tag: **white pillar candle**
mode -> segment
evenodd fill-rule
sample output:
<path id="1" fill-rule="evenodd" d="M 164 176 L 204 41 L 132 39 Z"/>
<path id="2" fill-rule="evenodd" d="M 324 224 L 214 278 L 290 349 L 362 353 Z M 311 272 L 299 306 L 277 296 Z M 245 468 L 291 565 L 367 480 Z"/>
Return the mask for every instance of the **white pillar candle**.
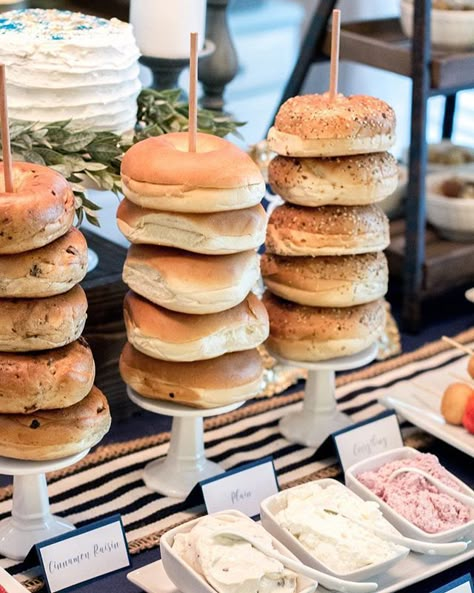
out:
<path id="1" fill-rule="evenodd" d="M 143 55 L 154 57 L 169 58 L 185 58 L 190 56 L 190 32 L 198 32 L 199 49 L 202 49 L 205 37 L 206 0 L 131 0 L 130 7 L 130 21 L 133 26 L 137 43 Z"/>

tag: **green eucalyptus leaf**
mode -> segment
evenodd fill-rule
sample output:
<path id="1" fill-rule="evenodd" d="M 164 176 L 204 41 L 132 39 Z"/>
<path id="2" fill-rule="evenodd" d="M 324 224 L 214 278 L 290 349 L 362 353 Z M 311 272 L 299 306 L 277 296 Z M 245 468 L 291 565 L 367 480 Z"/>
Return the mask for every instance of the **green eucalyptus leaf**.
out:
<path id="1" fill-rule="evenodd" d="M 103 170 L 107 169 L 107 165 L 97 162 L 85 162 L 85 164 L 84 169 L 90 171 L 96 171 Z"/>
<path id="2" fill-rule="evenodd" d="M 67 164 L 58 164 L 54 165 L 49 166 L 55 170 L 62 175 L 67 178 L 72 174 L 72 170 L 71 169 Z"/>
<path id="3" fill-rule="evenodd" d="M 171 132 L 179 132 L 188 130 L 188 103 L 181 101 L 181 89 L 170 89 L 162 91 L 151 89 L 144 89 L 140 94 L 137 101 L 137 126 L 135 135 L 128 133 L 121 136 L 110 131 L 94 132 L 86 129 L 80 130 L 72 128 L 70 120 L 44 123 L 10 120 L 10 130 L 11 146 L 14 159 L 47 165 L 59 172 L 71 183 L 75 197 L 77 224 L 81 224 L 84 217 L 92 223 L 98 225 L 96 213 L 99 207 L 87 198 L 83 185 L 86 179 L 90 180 L 101 189 L 111 191 L 119 197 L 121 193 L 120 164 L 124 154 L 133 144 L 147 138 Z M 243 123 L 233 121 L 228 115 L 207 110 L 198 110 L 198 129 L 203 132 L 210 133 L 223 137 L 230 133 L 240 136 L 237 130 Z"/>
<path id="4" fill-rule="evenodd" d="M 55 165 L 63 163 L 64 156 L 57 151 L 42 147 L 36 148 L 36 152 L 40 154 L 43 158 L 47 166 Z"/>
<path id="5" fill-rule="evenodd" d="M 33 150 L 29 150 L 24 152 L 22 156 L 24 160 L 25 161 L 31 163 L 42 165 L 46 165 L 45 161 L 39 152 Z"/>
<path id="6" fill-rule="evenodd" d="M 86 196 L 86 194 L 83 194 L 82 201 L 82 205 L 92 211 L 97 211 L 101 209 L 102 208 L 98 205 L 89 200 Z"/>
<path id="7" fill-rule="evenodd" d="M 81 151 L 85 149 L 91 142 L 95 140 L 96 136 L 93 132 L 84 131 L 82 132 L 77 132 L 70 135 L 63 143 L 61 147 L 63 151 L 72 153 Z"/>

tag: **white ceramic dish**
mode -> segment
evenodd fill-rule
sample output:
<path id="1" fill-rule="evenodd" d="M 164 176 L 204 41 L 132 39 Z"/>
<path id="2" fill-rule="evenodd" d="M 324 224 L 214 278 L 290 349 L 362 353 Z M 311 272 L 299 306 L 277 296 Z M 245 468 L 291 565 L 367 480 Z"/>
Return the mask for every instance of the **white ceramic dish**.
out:
<path id="1" fill-rule="evenodd" d="M 358 570 L 346 573 L 338 572 L 334 571 L 324 564 L 314 556 L 288 531 L 279 525 L 276 519 L 276 514 L 285 507 L 285 495 L 289 490 L 285 490 L 262 501 L 260 511 L 262 524 L 274 537 L 280 541 L 296 556 L 305 564 L 312 567 L 332 575 L 349 580 L 353 580 L 358 581 L 371 579 L 376 575 L 384 572 L 388 570 L 408 555 L 409 550 L 405 548 L 402 553 L 382 563 L 375 564 Z M 334 479 L 322 479 L 317 481 L 318 485 L 325 487 L 332 485 L 336 485 L 347 491 L 347 488 Z M 354 494 L 354 499 L 359 498 Z"/>
<path id="2" fill-rule="evenodd" d="M 379 586 L 377 593 L 391 593 L 405 590 L 408 586 L 421 581 L 468 560 L 474 557 L 474 548 L 471 544 L 467 551 L 457 556 L 445 557 L 423 555 L 411 553 L 403 560 L 385 573 L 378 576 L 374 580 Z M 147 593 L 181 593 L 165 572 L 162 561 L 159 560 L 129 573 L 127 577 L 131 582 Z M 317 593 L 327 593 L 327 588 L 318 586 Z"/>
<path id="3" fill-rule="evenodd" d="M 428 175 L 426 179 L 426 199 L 427 219 L 432 225 L 436 227 L 443 236 L 450 240 L 457 241 L 474 241 L 474 199 L 456 198 L 451 198 L 444 196 L 441 192 L 441 187 L 444 181 L 454 177 L 463 178 L 474 182 L 474 172 L 469 172 L 460 170 L 455 172 L 437 173 Z"/>
<path id="4" fill-rule="evenodd" d="M 377 469 L 386 463 L 401 459 L 411 459 L 422 454 L 415 449 L 408 447 L 404 447 L 385 452 L 354 464 L 346 470 L 345 477 L 347 486 L 362 498 L 366 500 L 372 500 L 378 503 L 386 519 L 405 536 L 429 542 L 448 542 L 465 538 L 471 538 L 474 534 L 474 510 L 471 510 L 471 520 L 465 524 L 449 530 L 434 534 L 429 534 L 411 523 L 388 505 L 358 480 L 356 476 L 363 472 Z M 470 489 L 460 480 L 451 474 L 452 477 L 466 494 L 470 494 Z"/>
<path id="5" fill-rule="evenodd" d="M 179 533 L 185 533 L 190 531 L 194 525 L 200 521 L 200 519 L 196 519 L 177 527 L 169 531 L 162 536 L 160 543 L 160 549 L 163 565 L 168 576 L 181 593 L 216 593 L 214 588 L 206 582 L 204 578 L 193 570 L 180 556 L 176 554 L 172 548 L 175 536 Z M 315 585 L 307 578 L 298 576 L 297 581 L 297 593 L 313 593 L 315 590 Z M 290 557 L 294 558 L 293 554 L 286 549 L 279 541 L 273 538 L 273 545 L 277 551 Z M 231 514 L 248 520 L 248 517 L 237 511 L 231 510 L 224 513 Z M 217 516 L 222 513 L 216 513 Z"/>
<path id="6" fill-rule="evenodd" d="M 461 170 L 474 171 L 474 148 L 456 144 L 446 139 L 436 143 L 432 143 L 428 145 L 428 158 L 427 169 L 429 173 L 442 172 L 450 172 L 455 174 Z M 472 161 L 465 162 L 464 158 L 458 153 L 454 159 L 451 154 L 451 162 L 444 163 L 436 162 L 432 160 L 437 154 L 441 155 L 455 151 L 455 153 L 462 152 L 460 153 L 468 152 L 471 156 Z M 402 153 L 402 159 L 403 164 L 408 165 L 409 159 L 409 149 L 407 146 Z M 457 159 L 462 162 L 456 162 Z"/>
<path id="7" fill-rule="evenodd" d="M 383 395 L 379 398 L 379 403 L 388 408 L 396 410 L 398 414 L 410 422 L 470 456 L 474 458 L 474 435 L 469 434 L 464 427 L 447 424 L 440 413 L 442 395 L 449 384 L 455 381 L 467 380 L 467 357 L 463 356 L 451 363 L 448 369 L 444 366 L 430 370 L 417 377 L 413 382 L 409 380 L 400 381 L 389 388 L 380 391 Z"/>
<path id="8" fill-rule="evenodd" d="M 445 49 L 470 50 L 474 45 L 474 10 L 441 10 L 432 8 L 431 13 L 431 40 L 434 47 Z M 409 38 L 413 38 L 413 15 L 414 7 L 413 0 L 401 0 L 400 6 L 401 12 L 401 26 L 404 33 Z"/>
<path id="9" fill-rule="evenodd" d="M 462 426 L 448 425 L 440 414 L 432 409 L 436 407 L 424 402 L 422 393 L 414 404 L 413 402 L 413 391 L 408 391 L 395 395 L 386 395 L 378 401 L 386 407 L 395 410 L 401 416 L 413 424 L 452 446 L 474 458 L 474 435 L 469 434 L 467 430 Z M 435 400 L 435 395 L 430 399 Z"/>
<path id="10" fill-rule="evenodd" d="M 0 586 L 4 588 L 7 593 L 27 593 L 28 590 L 19 583 L 15 578 L 10 575 L 7 571 L 0 567 Z"/>

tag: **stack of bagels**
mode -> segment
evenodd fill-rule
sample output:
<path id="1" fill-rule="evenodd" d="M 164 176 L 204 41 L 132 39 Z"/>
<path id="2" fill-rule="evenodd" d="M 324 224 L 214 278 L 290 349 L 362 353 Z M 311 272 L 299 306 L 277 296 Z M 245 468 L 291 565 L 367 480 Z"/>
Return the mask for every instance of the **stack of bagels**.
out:
<path id="1" fill-rule="evenodd" d="M 268 136 L 269 148 L 278 154 L 269 164 L 269 181 L 273 190 L 286 201 L 270 215 L 267 233 L 266 252 L 262 260 L 262 274 L 268 289 L 263 299 L 270 317 L 269 348 L 283 358 L 300 361 L 317 361 L 354 354 L 362 351 L 373 343 L 383 331 L 385 322 L 384 296 L 387 290 L 388 276 L 387 261 L 382 251 L 389 245 L 388 219 L 376 203 L 391 194 L 397 186 L 397 161 L 386 150 L 392 146 L 395 138 L 395 115 L 390 106 L 378 99 L 366 96 L 337 96 L 332 100 L 325 94 L 293 97 L 282 105 Z"/>
<path id="2" fill-rule="evenodd" d="M 86 320 L 87 298 L 79 283 L 87 272 L 87 244 L 82 234 L 72 226 L 74 217 L 74 197 L 67 181 L 58 173 L 46 167 L 34 164 L 15 162 L 13 166 L 14 193 L 6 193 L 4 187 L 3 164 L 0 171 L 0 455 L 17 459 L 39 460 L 56 459 L 84 451 L 97 443 L 110 428 L 110 415 L 106 397 L 94 386 L 95 366 L 91 350 L 81 335 Z"/>
<path id="3" fill-rule="evenodd" d="M 266 309 L 251 291 L 260 276 L 259 259 L 256 249 L 265 240 L 266 216 L 260 202 L 265 190 L 264 182 L 259 170 L 248 155 L 226 140 L 211 135 L 197 133 L 197 152 L 188 152 L 188 133 L 172 133 L 139 142 L 127 151 L 122 163 L 123 198 L 117 213 L 119 229 L 131 243 L 122 277 L 131 290 L 125 297 L 124 314 L 128 340 L 120 359 L 120 369 L 123 380 L 144 398 L 169 401 L 198 408 L 220 407 L 256 396 L 261 386 L 263 371 L 261 358 L 257 348 L 268 336 L 269 327 Z"/>

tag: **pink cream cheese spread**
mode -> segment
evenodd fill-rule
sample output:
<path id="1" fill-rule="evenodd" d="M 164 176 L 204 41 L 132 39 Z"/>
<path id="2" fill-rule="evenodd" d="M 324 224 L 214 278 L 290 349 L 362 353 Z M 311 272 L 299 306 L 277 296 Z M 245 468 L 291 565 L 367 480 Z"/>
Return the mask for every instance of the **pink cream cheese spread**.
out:
<path id="1" fill-rule="evenodd" d="M 421 454 L 415 458 L 396 460 L 385 464 L 375 471 L 367 471 L 358 475 L 357 479 L 403 517 L 427 533 L 433 534 L 449 530 L 470 521 L 471 517 L 469 508 L 449 495 L 441 492 L 423 477 L 413 473 L 403 473 L 390 480 L 391 474 L 396 470 L 403 467 L 413 467 L 424 471 L 456 490 L 460 490 L 459 485 L 454 481 L 449 473 L 439 462 L 436 456 L 431 454 Z"/>

